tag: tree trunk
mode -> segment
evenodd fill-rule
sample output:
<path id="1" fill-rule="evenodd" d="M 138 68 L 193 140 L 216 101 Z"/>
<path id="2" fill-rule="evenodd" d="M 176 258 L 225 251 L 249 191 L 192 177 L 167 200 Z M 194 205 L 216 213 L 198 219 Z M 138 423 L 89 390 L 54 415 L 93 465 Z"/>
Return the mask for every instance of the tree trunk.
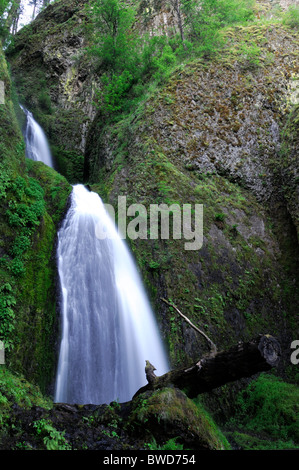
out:
<path id="1" fill-rule="evenodd" d="M 21 0 L 13 0 L 12 4 L 8 13 L 5 23 L 5 28 L 9 34 L 9 32 L 12 26 L 19 14 L 20 4 L 21 4 Z"/>
<path id="2" fill-rule="evenodd" d="M 35 18 L 36 12 L 37 3 L 37 0 L 34 0 L 33 3 L 33 7 L 32 18 L 32 22 Z"/>
<path id="3" fill-rule="evenodd" d="M 186 49 L 184 33 L 183 26 L 181 11 L 181 9 L 180 0 L 171 0 L 171 3 L 177 15 L 178 21 L 178 26 L 181 38 L 181 39 L 184 49 Z"/>
<path id="4" fill-rule="evenodd" d="M 248 342 L 241 342 L 234 346 L 228 350 L 210 354 L 205 356 L 190 367 L 171 371 L 161 376 L 156 378 L 154 382 L 143 387 L 136 392 L 135 396 L 146 391 L 171 386 L 184 390 L 187 396 L 193 398 L 202 393 L 210 391 L 229 382 L 235 381 L 245 377 L 249 377 L 260 372 L 269 370 L 278 365 L 281 353 L 280 345 L 276 339 L 269 335 L 260 336 Z"/>

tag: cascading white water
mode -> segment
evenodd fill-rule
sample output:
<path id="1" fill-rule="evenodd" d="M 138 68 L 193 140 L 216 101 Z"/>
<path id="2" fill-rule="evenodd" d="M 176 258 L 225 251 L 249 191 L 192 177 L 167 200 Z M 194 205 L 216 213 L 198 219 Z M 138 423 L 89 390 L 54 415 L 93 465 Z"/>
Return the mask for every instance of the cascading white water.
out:
<path id="1" fill-rule="evenodd" d="M 167 360 L 156 323 L 133 260 L 125 244 L 121 239 L 98 194 L 89 191 L 82 185 L 75 185 L 71 197 L 71 206 L 58 234 L 57 256 L 61 290 L 61 305 L 62 333 L 56 382 L 55 402 L 102 404 L 114 400 L 127 401 L 145 382 L 145 361 L 149 360 L 157 369 L 158 376 L 169 370 Z M 27 117 L 25 133 L 26 157 L 42 162 L 53 168 L 53 162 L 46 137 L 42 129 L 27 109 L 21 106 Z M 96 237 L 99 224 L 107 228 L 107 237 L 104 241 Z"/>
<path id="2" fill-rule="evenodd" d="M 135 392 L 146 383 L 145 372 L 145 361 L 149 360 L 156 367 L 158 376 L 169 370 L 167 360 L 156 323 L 133 260 L 124 242 L 120 237 L 99 196 L 95 193 L 89 191 L 82 185 L 73 186 L 71 206 L 58 235 L 58 248 L 57 252 L 62 298 L 61 306 L 62 318 L 62 335 L 57 376 L 55 401 L 71 403 L 108 403 L 114 400 L 125 401 L 130 400 Z M 107 236 L 104 240 L 97 237 L 98 224 L 105 228 Z"/>
<path id="3" fill-rule="evenodd" d="M 24 107 L 20 105 L 21 109 L 22 109 L 26 116 L 26 127 L 24 133 L 24 137 L 26 148 L 26 157 L 36 161 L 41 161 L 48 166 L 53 168 L 54 164 L 53 160 L 48 143 L 47 139 L 43 130 L 33 117 L 32 113 Z"/>

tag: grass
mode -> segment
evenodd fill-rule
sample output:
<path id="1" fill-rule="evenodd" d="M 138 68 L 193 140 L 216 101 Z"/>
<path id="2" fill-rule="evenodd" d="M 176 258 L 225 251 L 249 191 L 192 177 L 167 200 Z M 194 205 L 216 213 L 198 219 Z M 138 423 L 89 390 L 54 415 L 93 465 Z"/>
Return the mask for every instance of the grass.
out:
<path id="1" fill-rule="evenodd" d="M 233 418 L 229 421 L 228 425 L 237 429 L 233 434 L 234 439 L 246 448 L 299 448 L 299 424 L 298 420 L 299 402 L 299 390 L 296 384 L 284 382 L 282 379 L 273 375 L 262 373 L 257 379 L 253 381 L 242 391 L 238 395 L 236 399 L 236 412 Z"/>

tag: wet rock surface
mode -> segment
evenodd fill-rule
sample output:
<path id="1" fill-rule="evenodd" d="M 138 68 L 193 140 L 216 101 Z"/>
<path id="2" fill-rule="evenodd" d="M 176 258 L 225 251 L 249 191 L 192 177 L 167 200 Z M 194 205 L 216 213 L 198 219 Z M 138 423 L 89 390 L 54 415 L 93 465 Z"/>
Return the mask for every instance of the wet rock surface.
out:
<path id="1" fill-rule="evenodd" d="M 151 444 L 162 445 L 170 439 L 178 439 L 178 443 L 185 446 L 189 449 L 220 449 L 229 445 L 224 437 L 219 438 L 215 425 L 209 421 L 203 410 L 199 410 L 180 390 L 166 389 L 153 394 L 149 392 L 140 396 L 138 400 L 121 404 L 113 402 L 109 405 L 81 405 L 55 404 L 51 410 L 46 410 L 40 407 L 33 406 L 29 411 L 15 404 L 5 427 L 6 431 L 1 437 L 0 450 L 114 450 L 147 450 Z"/>

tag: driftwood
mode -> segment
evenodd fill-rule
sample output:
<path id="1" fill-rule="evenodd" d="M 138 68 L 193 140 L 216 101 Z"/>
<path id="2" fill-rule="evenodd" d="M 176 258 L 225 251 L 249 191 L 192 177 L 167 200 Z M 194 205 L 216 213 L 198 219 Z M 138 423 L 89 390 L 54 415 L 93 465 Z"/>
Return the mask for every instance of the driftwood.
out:
<path id="1" fill-rule="evenodd" d="M 193 398 L 202 393 L 210 391 L 229 382 L 235 381 L 245 377 L 249 377 L 257 373 L 269 370 L 273 367 L 277 367 L 281 353 L 280 343 L 273 337 L 269 335 L 260 335 L 259 337 L 247 342 L 240 342 L 228 350 L 206 355 L 196 363 L 189 367 L 171 371 L 161 376 L 156 377 L 147 385 L 138 390 L 135 395 L 136 396 L 148 390 L 152 390 L 172 386 L 184 390 L 187 396 Z"/>

